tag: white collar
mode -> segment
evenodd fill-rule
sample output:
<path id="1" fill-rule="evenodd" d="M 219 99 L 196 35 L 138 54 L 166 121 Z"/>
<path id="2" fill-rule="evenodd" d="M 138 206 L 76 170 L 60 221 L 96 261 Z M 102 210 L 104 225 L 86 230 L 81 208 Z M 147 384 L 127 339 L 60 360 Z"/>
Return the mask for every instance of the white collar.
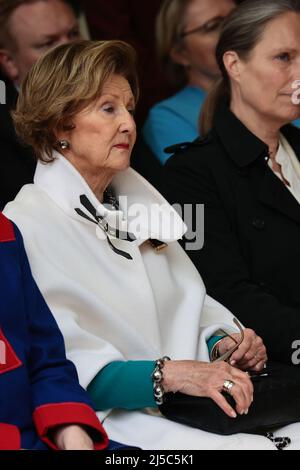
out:
<path id="1" fill-rule="evenodd" d="M 285 166 L 286 161 L 287 162 L 291 164 L 298 178 L 300 178 L 300 165 L 299 160 L 296 155 L 295 152 L 283 134 L 280 134 L 279 147 L 277 154 L 275 158 L 277 162 L 278 163 L 282 166 Z"/>
<path id="2" fill-rule="evenodd" d="M 144 178 L 131 168 L 116 174 L 111 184 L 120 202 L 120 211 L 109 210 L 100 203 L 82 176 L 68 160 L 58 152 L 54 151 L 53 156 L 56 160 L 47 164 L 38 162 L 34 178 L 34 184 L 47 193 L 54 203 L 58 206 L 69 216 L 85 224 L 91 223 L 83 218 L 75 212 L 75 208 L 80 208 L 89 215 L 80 202 L 80 196 L 84 194 L 97 210 L 98 214 L 104 218 L 111 227 L 130 232 L 134 234 L 139 243 L 150 238 L 159 240 L 166 243 L 181 239 L 187 229 L 184 223 L 177 213 L 155 188 L 148 183 Z"/>

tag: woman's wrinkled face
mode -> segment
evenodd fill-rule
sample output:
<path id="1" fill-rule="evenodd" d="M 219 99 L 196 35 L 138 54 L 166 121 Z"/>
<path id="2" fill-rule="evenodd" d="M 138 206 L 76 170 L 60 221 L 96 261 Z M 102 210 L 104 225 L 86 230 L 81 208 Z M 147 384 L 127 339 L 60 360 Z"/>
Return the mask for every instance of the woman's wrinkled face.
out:
<path id="1" fill-rule="evenodd" d="M 185 15 L 183 33 L 192 32 L 183 36 L 182 49 L 182 65 L 186 65 L 192 71 L 201 73 L 211 78 L 216 78 L 220 72 L 215 57 L 215 51 L 219 36 L 221 27 L 224 20 L 236 6 L 233 0 L 193 0 L 188 2 Z"/>
<path id="2" fill-rule="evenodd" d="M 132 149 L 136 139 L 136 128 L 133 116 L 135 106 L 135 102 L 130 85 L 126 79 L 119 75 L 114 75 L 104 84 L 100 98 L 89 107 L 76 115 L 72 122 L 74 127 L 70 133 L 66 137 L 70 144 L 70 150 L 66 151 L 66 156 L 76 168 L 91 171 L 99 171 L 106 170 L 114 172 L 126 169 L 129 166 Z"/>
<path id="3" fill-rule="evenodd" d="M 270 22 L 266 27 L 260 40 L 246 61 L 240 61 L 237 96 L 242 106 L 264 118 L 277 122 L 282 125 L 300 117 L 300 106 L 293 103 L 292 99 L 297 91 L 292 86 L 295 81 L 300 79 L 300 14 L 288 12 Z M 300 98 L 300 92 L 297 97 Z"/>

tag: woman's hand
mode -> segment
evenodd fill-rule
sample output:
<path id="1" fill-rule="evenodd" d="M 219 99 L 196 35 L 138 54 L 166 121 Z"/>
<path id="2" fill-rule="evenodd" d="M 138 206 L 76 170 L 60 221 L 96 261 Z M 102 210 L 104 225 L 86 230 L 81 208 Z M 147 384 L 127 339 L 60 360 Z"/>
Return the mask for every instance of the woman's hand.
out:
<path id="1" fill-rule="evenodd" d="M 243 370 L 248 370 L 261 371 L 266 363 L 268 358 L 267 359 L 266 347 L 265 347 L 262 339 L 251 329 L 244 329 L 244 340 L 235 352 L 231 355 L 229 362 L 232 366 L 235 366 Z M 219 356 L 222 355 L 233 347 L 235 343 L 230 337 L 224 337 L 218 345 Z M 231 336 L 237 340 L 240 338 L 240 334 L 232 334 Z"/>
<path id="2" fill-rule="evenodd" d="M 58 428 L 55 432 L 54 435 L 54 440 L 57 446 L 61 450 L 94 450 L 94 445 L 92 440 L 87 433 L 83 428 L 77 425 L 69 425 Z"/>
<path id="3" fill-rule="evenodd" d="M 231 380 L 234 384 L 230 392 L 236 403 L 236 411 L 240 414 L 247 414 L 250 406 L 253 400 L 253 385 L 248 375 L 244 372 L 224 362 L 212 363 L 208 363 L 196 361 L 168 361 L 164 363 L 163 374 L 163 385 L 166 392 L 180 392 L 188 395 L 202 397 L 209 397 L 230 417 L 235 418 L 237 415 L 235 411 L 229 404 L 226 399 L 222 394 L 224 383 L 227 380 Z"/>

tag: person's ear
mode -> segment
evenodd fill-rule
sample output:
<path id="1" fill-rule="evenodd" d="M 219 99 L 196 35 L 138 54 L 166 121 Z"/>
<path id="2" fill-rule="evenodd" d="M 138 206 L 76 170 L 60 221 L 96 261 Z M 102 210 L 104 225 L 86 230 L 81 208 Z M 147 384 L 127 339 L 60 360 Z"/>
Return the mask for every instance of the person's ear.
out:
<path id="1" fill-rule="evenodd" d="M 19 71 L 14 59 L 11 53 L 8 49 L 2 48 L 0 48 L 0 65 L 1 69 L 6 76 L 12 81 L 15 82 L 18 80 L 19 76 Z"/>
<path id="2" fill-rule="evenodd" d="M 177 45 L 173 47 L 170 53 L 170 56 L 173 62 L 177 64 L 182 65 L 183 67 L 187 67 L 191 64 L 190 63 L 187 52 L 184 46 L 182 45 Z"/>
<path id="3" fill-rule="evenodd" d="M 63 125 L 58 128 L 54 129 L 54 131 L 53 131 L 56 141 L 57 144 L 59 145 L 60 142 L 69 142 L 69 140 L 71 136 L 72 131 L 75 129 L 75 125 L 71 122 L 70 122 Z M 63 148 L 61 145 L 60 147 L 64 150 L 66 150 L 66 148 Z"/>
<path id="4" fill-rule="evenodd" d="M 228 75 L 231 79 L 236 81 L 239 82 L 242 70 L 242 62 L 239 57 L 237 53 L 233 51 L 227 51 L 223 56 L 223 62 Z"/>

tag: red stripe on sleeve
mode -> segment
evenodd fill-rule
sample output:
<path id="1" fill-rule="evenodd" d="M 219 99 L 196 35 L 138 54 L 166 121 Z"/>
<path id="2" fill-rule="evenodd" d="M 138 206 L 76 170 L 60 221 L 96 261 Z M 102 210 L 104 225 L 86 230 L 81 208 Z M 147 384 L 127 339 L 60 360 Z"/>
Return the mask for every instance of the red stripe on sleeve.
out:
<path id="1" fill-rule="evenodd" d="M 94 446 L 95 450 L 104 450 L 108 445 L 109 441 L 106 433 L 95 413 L 94 410 L 87 405 L 79 403 L 61 403 L 57 404 L 49 404 L 38 407 L 34 412 L 33 419 L 40 437 L 49 447 L 55 450 L 58 450 L 56 445 L 51 439 L 49 431 L 53 431 L 53 429 L 59 426 L 64 426 L 70 424 L 75 424 L 84 426 L 90 428 L 90 435 L 94 442 Z"/>
<path id="2" fill-rule="evenodd" d="M 15 238 L 14 227 L 11 221 L 9 220 L 0 212 L 0 242 L 8 242 L 15 241 Z"/>
<path id="3" fill-rule="evenodd" d="M 5 424 L 0 423 L 0 451 L 3 450 L 20 450 L 21 440 L 21 438 L 19 430 L 16 426 Z"/>

